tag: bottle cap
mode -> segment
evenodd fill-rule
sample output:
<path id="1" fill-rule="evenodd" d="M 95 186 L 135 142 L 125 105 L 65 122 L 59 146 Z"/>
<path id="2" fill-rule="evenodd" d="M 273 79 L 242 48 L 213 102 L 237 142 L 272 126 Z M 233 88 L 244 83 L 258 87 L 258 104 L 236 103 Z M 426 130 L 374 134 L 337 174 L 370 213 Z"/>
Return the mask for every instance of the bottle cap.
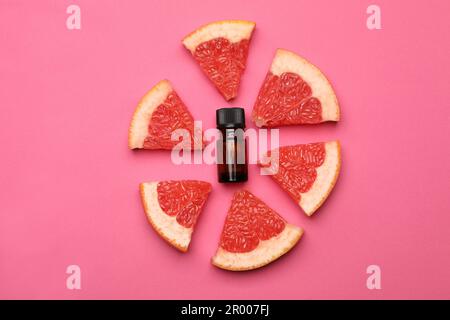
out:
<path id="1" fill-rule="evenodd" d="M 216 110 L 216 123 L 218 128 L 232 128 L 236 127 L 241 128 L 245 128 L 245 112 L 243 108 L 238 108 L 235 107 L 231 108 L 223 108 Z"/>

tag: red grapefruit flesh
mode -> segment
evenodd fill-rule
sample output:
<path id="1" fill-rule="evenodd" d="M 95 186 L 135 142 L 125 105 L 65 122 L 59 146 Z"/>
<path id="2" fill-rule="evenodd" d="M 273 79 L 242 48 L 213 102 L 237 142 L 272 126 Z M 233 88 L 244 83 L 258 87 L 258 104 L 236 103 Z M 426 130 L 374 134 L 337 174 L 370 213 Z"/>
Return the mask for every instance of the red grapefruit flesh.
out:
<path id="1" fill-rule="evenodd" d="M 208 24 L 194 31 L 183 39 L 183 44 L 191 53 L 206 75 L 213 83 L 226 100 L 234 99 L 237 95 L 241 77 L 246 65 L 250 39 L 255 26 L 253 22 L 238 20 L 227 20 Z"/>
<path id="2" fill-rule="evenodd" d="M 269 168 L 269 164 L 261 165 L 268 168 L 269 172 L 276 173 L 271 176 L 290 196 L 304 211 L 310 217 L 323 203 L 329 195 L 335 184 L 339 174 L 341 163 L 340 145 L 338 141 L 321 143 L 315 143 L 281 147 L 268 153 L 273 157 L 278 156 L 278 164 L 272 164 Z"/>
<path id="3" fill-rule="evenodd" d="M 181 180 L 179 181 L 165 181 L 141 183 L 140 188 L 141 197 L 148 220 L 153 227 L 160 236 L 173 246 L 181 251 L 186 252 L 188 249 L 192 234 L 199 215 L 204 205 L 211 190 L 211 184 L 207 182 L 192 180 Z"/>
<path id="4" fill-rule="evenodd" d="M 277 259 L 294 247 L 303 234 L 303 229 L 287 223 L 281 216 L 269 207 L 262 201 L 251 193 L 244 190 L 235 193 L 225 221 L 218 249 L 215 255 L 212 259 L 212 263 L 216 266 L 223 269 L 234 271 L 242 271 L 255 269 L 264 266 Z"/>
<path id="5" fill-rule="evenodd" d="M 169 81 L 163 80 L 156 85 L 142 98 L 137 107 L 133 116 L 129 130 L 129 149 L 166 149 L 170 150 L 179 145 L 180 141 L 173 141 L 171 138 L 174 131 L 178 129 L 185 129 L 189 136 L 181 146 L 188 149 L 202 149 L 203 145 L 201 132 L 195 133 L 194 120 L 189 111 L 172 87 Z"/>
<path id="6" fill-rule="evenodd" d="M 309 124 L 314 124 L 329 121 L 338 121 L 340 116 L 340 111 L 336 96 L 331 85 L 323 73 L 316 67 L 303 58 L 292 52 L 282 49 L 278 49 L 276 53 L 269 71 L 261 88 L 253 109 L 252 118 L 258 127 L 275 127 L 288 125 Z"/>

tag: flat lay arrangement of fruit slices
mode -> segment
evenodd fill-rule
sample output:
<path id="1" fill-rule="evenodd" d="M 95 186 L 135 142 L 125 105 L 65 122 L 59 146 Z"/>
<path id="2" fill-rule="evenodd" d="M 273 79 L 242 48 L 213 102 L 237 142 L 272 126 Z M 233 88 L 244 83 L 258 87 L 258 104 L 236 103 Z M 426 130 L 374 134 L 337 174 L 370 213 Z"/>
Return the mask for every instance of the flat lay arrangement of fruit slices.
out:
<path id="1" fill-rule="evenodd" d="M 339 121 L 340 109 L 333 88 L 323 73 L 315 66 L 294 52 L 278 48 L 257 97 L 251 117 L 256 126 L 269 128 L 290 125 L 317 124 L 328 121 Z M 212 257 L 212 264 L 222 269 L 234 271 L 252 270 L 266 265 L 279 258 L 293 248 L 303 235 L 303 229 L 289 223 L 250 191 L 240 190 L 234 194 L 225 221 L 216 254 Z M 337 180 L 341 164 L 341 150 L 339 140 L 279 147 L 266 153 L 266 157 L 276 156 L 279 160 L 270 166 L 263 161 L 259 165 L 265 170 L 275 170 L 270 176 L 298 205 L 307 216 L 311 216 L 324 202 L 332 190 Z M 181 41 L 211 82 L 227 101 L 237 96 L 241 78 L 245 70 L 249 47 L 255 23 L 241 20 L 228 20 L 210 23 L 192 32 Z M 197 180 L 179 180 L 145 182 L 140 184 L 140 193 L 147 219 L 158 234 L 172 246 L 183 252 L 188 250 L 197 220 L 212 188 L 210 183 Z M 203 149 L 204 142 L 195 140 L 197 136 L 194 131 L 194 118 L 169 81 L 162 80 L 147 92 L 136 107 L 130 126 L 128 143 L 130 149 L 163 149 L 170 150 L 178 143 L 171 140 L 171 133 L 177 129 L 187 129 L 191 136 L 191 145 L 182 146 L 189 149 Z"/>

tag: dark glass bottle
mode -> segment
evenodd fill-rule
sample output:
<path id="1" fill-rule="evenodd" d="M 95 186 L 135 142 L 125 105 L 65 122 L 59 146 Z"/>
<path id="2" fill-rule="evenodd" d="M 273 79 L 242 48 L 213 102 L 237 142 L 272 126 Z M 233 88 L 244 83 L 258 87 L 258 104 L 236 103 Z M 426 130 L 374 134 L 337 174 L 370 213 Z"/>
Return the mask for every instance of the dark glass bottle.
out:
<path id="1" fill-rule="evenodd" d="M 247 158 L 246 143 L 244 134 L 245 126 L 245 111 L 241 108 L 223 108 L 216 111 L 216 119 L 217 129 L 222 133 L 222 140 L 218 139 L 217 146 L 218 181 L 222 183 L 233 182 L 244 182 L 248 180 L 248 173 Z"/>

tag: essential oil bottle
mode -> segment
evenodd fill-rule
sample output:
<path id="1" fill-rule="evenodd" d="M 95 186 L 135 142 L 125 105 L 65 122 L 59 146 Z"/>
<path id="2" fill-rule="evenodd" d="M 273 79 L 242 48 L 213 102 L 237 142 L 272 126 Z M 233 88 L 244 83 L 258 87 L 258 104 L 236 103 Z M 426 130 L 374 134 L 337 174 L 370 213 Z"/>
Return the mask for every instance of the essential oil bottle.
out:
<path id="1" fill-rule="evenodd" d="M 245 111 L 241 108 L 223 108 L 216 110 L 216 120 L 217 128 L 221 133 L 221 139 L 217 139 L 217 149 L 218 181 L 221 183 L 236 182 L 244 182 L 248 180 L 248 173 L 247 156 L 246 143 L 244 134 L 245 126 Z"/>

